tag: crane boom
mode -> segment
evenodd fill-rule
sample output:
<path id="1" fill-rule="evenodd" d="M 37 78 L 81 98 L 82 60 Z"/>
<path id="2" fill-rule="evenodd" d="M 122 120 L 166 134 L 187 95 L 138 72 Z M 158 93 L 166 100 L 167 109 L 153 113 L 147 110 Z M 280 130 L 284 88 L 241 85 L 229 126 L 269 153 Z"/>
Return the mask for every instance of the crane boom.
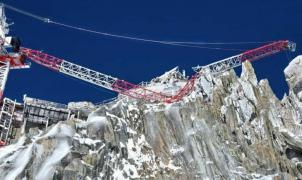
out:
<path id="1" fill-rule="evenodd" d="M 295 51 L 296 44 L 292 42 L 285 40 L 281 40 L 250 50 L 246 51 L 240 54 L 221 60 L 215 62 L 207 65 L 205 66 L 197 66 L 192 68 L 197 72 L 201 71 L 213 74 L 213 75 L 218 74 L 222 72 L 239 66 L 245 61 L 254 61 L 263 57 L 271 55 L 279 52 L 285 50 Z"/>
<path id="2" fill-rule="evenodd" d="M 21 50 L 28 58 L 39 64 L 48 68 L 79 79 L 93 84 L 104 88 L 110 90 L 135 98 L 139 98 L 154 101 L 159 101 L 166 98 L 164 94 L 154 92 L 154 91 L 147 89 L 141 86 L 136 85 L 123 80 L 118 79 L 114 77 L 98 72 L 70 62 L 63 59 L 58 58 L 42 52 L 23 47 Z"/>
<path id="3" fill-rule="evenodd" d="M 33 61 L 48 68 L 79 79 L 93 84 L 128 96 L 134 98 L 142 99 L 153 102 L 164 102 L 169 103 L 176 102 L 180 100 L 187 95 L 193 90 L 195 81 L 200 75 L 204 73 L 217 74 L 241 65 L 242 62 L 247 61 L 253 61 L 258 59 L 281 51 L 286 50 L 295 51 L 295 43 L 290 42 L 286 40 L 284 41 L 278 41 L 262 46 L 258 48 L 247 51 L 241 54 L 230 57 L 213 63 L 205 66 L 198 66 L 192 69 L 198 72 L 190 78 L 183 87 L 174 95 L 168 95 L 161 92 L 156 92 L 147 88 L 143 86 L 133 84 L 129 82 L 95 71 L 73 63 L 67 61 L 47 54 L 40 51 L 34 50 L 27 48 L 21 48 L 21 52 Z"/>

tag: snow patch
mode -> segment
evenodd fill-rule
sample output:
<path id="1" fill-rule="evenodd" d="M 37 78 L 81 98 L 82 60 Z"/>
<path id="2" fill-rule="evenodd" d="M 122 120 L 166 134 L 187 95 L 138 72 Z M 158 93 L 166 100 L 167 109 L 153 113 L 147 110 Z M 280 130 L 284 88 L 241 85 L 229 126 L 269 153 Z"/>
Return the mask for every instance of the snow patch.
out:
<path id="1" fill-rule="evenodd" d="M 174 146 L 170 149 L 170 153 L 174 156 L 184 152 L 185 151 L 184 147 L 180 146 Z"/>
<path id="2" fill-rule="evenodd" d="M 28 147 L 20 152 L 13 162 L 14 166 L 13 169 L 11 169 L 9 173 L 5 178 L 5 180 L 9 180 L 14 179 L 23 171 L 30 159 L 32 154 L 32 150 L 34 145 L 32 144 L 31 143 Z"/>
<path id="3" fill-rule="evenodd" d="M 52 176 L 55 170 L 56 165 L 70 152 L 70 147 L 67 141 L 68 140 L 61 140 L 56 143 L 58 143 L 51 155 L 47 158 L 41 166 L 38 173 L 35 175 L 35 179 L 38 180 L 42 179 L 45 180 L 52 179 Z"/>

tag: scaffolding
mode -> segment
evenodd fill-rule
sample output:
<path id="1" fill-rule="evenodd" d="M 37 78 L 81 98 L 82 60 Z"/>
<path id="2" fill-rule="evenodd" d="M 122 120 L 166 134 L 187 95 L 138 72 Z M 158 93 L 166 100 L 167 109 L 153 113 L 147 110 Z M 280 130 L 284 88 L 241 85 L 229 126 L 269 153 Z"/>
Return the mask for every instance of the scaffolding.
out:
<path id="1" fill-rule="evenodd" d="M 0 145 L 4 145 L 7 143 L 9 135 L 11 130 L 11 126 L 13 118 L 14 111 L 15 109 L 16 101 L 13 101 L 7 98 L 4 98 L 3 103 L 0 114 Z"/>
<path id="2" fill-rule="evenodd" d="M 47 128 L 48 124 L 51 124 L 56 123 L 60 121 L 64 121 L 68 119 L 70 115 L 71 111 L 68 109 L 67 105 L 47 101 L 28 97 L 24 96 L 24 100 L 23 121 L 26 122 L 31 122 L 37 124 L 45 125 Z"/>

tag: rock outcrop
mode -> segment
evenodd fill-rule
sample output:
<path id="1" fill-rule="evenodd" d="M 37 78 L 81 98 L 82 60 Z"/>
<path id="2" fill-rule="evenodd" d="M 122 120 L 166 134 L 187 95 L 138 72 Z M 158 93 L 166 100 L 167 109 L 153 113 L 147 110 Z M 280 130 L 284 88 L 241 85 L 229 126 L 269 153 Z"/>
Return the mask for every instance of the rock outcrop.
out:
<path id="1" fill-rule="evenodd" d="M 181 101 L 173 104 L 155 103 L 149 103 L 127 98 L 121 98 L 103 105 L 89 115 L 87 121 L 73 119 L 53 125 L 46 131 L 32 129 L 15 143 L 0 149 L 0 175 L 1 179 L 110 179 L 259 179 L 263 178 L 274 179 L 289 179 L 302 178 L 302 130 L 301 125 L 302 115 L 301 110 L 302 104 L 302 56 L 297 56 L 284 71 L 289 87 L 289 95 L 280 100 L 276 97 L 271 89 L 267 80 L 258 81 L 251 64 L 247 62 L 243 63 L 241 76 L 237 77 L 233 70 L 214 77 L 209 75 L 200 77 L 195 86 L 195 90 Z M 148 86 L 155 86 L 163 82 L 167 85 L 180 83 L 186 79 L 173 70 L 170 77 L 169 72 L 151 82 Z"/>

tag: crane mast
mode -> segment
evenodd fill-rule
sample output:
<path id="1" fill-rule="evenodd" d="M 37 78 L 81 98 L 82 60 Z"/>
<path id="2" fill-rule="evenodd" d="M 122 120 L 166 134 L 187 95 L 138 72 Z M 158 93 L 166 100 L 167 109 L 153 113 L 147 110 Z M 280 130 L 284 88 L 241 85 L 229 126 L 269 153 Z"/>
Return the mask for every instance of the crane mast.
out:
<path id="1" fill-rule="evenodd" d="M 70 62 L 47 54 L 40 51 L 30 49 L 25 47 L 21 48 L 21 52 L 33 61 L 41 65 L 51 69 L 73 77 L 115 92 L 126 95 L 133 98 L 143 99 L 148 101 L 157 102 L 163 102 L 170 103 L 175 102 L 180 100 L 187 95 L 193 90 L 195 81 L 200 75 L 205 73 L 215 75 L 223 72 L 230 69 L 240 66 L 242 62 L 247 61 L 253 61 L 276 53 L 285 50 L 295 51 L 295 43 L 285 40 L 281 40 L 260 47 L 255 49 L 249 50 L 245 52 L 213 63 L 205 66 L 198 66 L 194 68 L 197 73 L 191 77 L 183 87 L 174 95 L 168 95 L 161 92 L 156 92 L 147 88 L 143 86 L 137 85 L 131 83 L 90 69 Z"/>
<path id="2" fill-rule="evenodd" d="M 25 56 L 24 58 L 20 53 L 16 52 L 9 52 L 9 49 L 12 48 L 12 44 L 11 44 L 13 37 L 7 36 L 9 32 L 8 23 L 6 22 L 5 9 L 3 4 L 0 4 L 0 102 L 3 98 L 3 96 L 5 87 L 10 69 L 14 69 L 29 68 L 30 66 L 31 65 L 25 63 L 24 60 Z"/>

